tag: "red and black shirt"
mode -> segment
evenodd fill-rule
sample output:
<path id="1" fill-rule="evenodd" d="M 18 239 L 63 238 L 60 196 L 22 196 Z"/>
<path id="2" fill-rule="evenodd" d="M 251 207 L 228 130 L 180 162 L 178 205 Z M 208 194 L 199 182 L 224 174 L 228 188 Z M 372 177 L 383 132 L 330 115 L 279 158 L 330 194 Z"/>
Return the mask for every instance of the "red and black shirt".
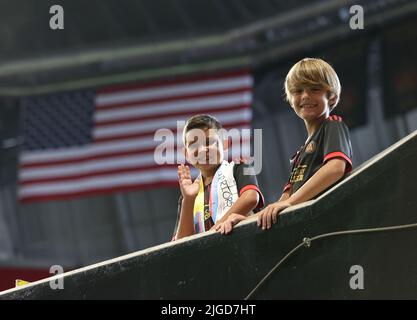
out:
<path id="1" fill-rule="evenodd" d="M 332 115 L 324 121 L 320 127 L 306 142 L 297 152 L 290 161 L 291 165 L 291 171 L 290 176 L 284 188 L 283 192 L 289 191 L 292 194 L 302 187 L 306 181 L 310 179 L 325 163 L 331 159 L 336 158 L 342 159 L 346 161 L 346 168 L 345 175 L 349 173 L 352 169 L 352 149 L 349 134 L 349 130 L 340 117 L 336 115 Z"/>

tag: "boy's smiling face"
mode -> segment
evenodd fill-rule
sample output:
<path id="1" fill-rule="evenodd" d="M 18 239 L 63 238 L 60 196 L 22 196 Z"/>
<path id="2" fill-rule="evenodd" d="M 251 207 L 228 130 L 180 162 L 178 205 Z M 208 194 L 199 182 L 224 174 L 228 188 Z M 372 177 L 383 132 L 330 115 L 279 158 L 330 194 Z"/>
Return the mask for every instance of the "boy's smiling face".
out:
<path id="1" fill-rule="evenodd" d="M 294 110 L 299 117 L 308 122 L 313 122 L 328 117 L 330 110 L 329 104 L 335 97 L 333 96 L 329 98 L 329 93 L 326 89 L 319 85 L 299 85 L 291 91 L 291 105 Z"/>
<path id="2" fill-rule="evenodd" d="M 187 132 L 185 136 L 185 153 L 187 161 L 199 170 L 208 171 L 218 166 L 224 160 L 224 148 L 222 140 L 218 133 L 218 130 L 214 129 L 202 129 L 196 128 Z"/>

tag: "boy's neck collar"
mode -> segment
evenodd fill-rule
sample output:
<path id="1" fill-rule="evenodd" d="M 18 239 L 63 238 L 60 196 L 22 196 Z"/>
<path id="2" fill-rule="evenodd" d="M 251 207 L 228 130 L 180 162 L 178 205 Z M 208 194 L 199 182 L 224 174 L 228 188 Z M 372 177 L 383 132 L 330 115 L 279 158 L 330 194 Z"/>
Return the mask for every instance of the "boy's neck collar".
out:
<path id="1" fill-rule="evenodd" d="M 201 175 L 203 179 L 203 182 L 205 186 L 211 183 L 212 180 L 216 172 L 220 166 L 222 164 L 219 164 L 213 169 L 207 172 L 204 172 L 200 170 Z"/>
<path id="2" fill-rule="evenodd" d="M 305 120 L 305 125 L 307 130 L 308 136 L 307 141 L 311 139 L 311 138 L 318 130 L 327 118 L 328 117 L 324 117 L 319 119 L 313 123 L 307 123 Z"/>

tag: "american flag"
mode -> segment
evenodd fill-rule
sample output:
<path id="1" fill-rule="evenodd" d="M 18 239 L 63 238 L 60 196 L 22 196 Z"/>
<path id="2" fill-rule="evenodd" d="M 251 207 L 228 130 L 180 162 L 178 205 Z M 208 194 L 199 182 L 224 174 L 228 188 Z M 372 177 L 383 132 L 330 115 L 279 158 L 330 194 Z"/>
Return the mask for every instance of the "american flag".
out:
<path id="1" fill-rule="evenodd" d="M 166 128 L 177 134 L 177 121 L 183 121 L 195 114 L 205 113 L 213 115 L 218 118 L 226 129 L 235 128 L 250 128 L 253 78 L 248 70 L 234 70 L 201 75 L 185 76 L 163 80 L 115 87 L 21 98 L 24 145 L 20 154 L 18 195 L 21 202 L 45 200 L 67 199 L 81 196 L 133 190 L 178 184 L 176 167 L 174 163 L 161 165 L 155 162 L 154 154 L 155 148 L 162 143 L 155 140 L 155 133 L 158 129 Z M 178 141 L 177 147 L 182 147 L 182 141 Z"/>

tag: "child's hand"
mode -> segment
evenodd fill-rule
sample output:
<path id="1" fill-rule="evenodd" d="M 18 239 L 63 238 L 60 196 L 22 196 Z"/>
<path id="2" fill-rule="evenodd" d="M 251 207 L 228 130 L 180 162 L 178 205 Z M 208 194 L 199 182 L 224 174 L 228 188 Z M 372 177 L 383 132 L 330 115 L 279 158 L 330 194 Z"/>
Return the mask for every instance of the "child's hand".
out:
<path id="1" fill-rule="evenodd" d="M 231 214 L 225 221 L 220 223 L 217 225 L 213 226 L 213 227 L 215 231 L 218 231 L 222 234 L 227 234 L 231 233 L 232 230 L 235 225 L 236 225 L 241 221 L 245 220 L 247 217 L 244 216 L 239 214 Z"/>
<path id="2" fill-rule="evenodd" d="M 181 193 L 183 197 L 183 198 L 190 199 L 195 199 L 198 193 L 199 189 L 199 183 L 200 179 L 198 178 L 193 182 L 192 183 L 189 167 L 182 164 L 178 167 L 178 176 Z"/>
<path id="3" fill-rule="evenodd" d="M 274 224 L 277 222 L 277 218 L 279 213 L 292 205 L 289 202 L 285 201 L 279 201 L 281 202 L 276 202 L 267 206 L 267 207 L 258 213 L 258 218 L 257 223 L 258 227 L 262 226 L 262 229 L 268 229 Z"/>

